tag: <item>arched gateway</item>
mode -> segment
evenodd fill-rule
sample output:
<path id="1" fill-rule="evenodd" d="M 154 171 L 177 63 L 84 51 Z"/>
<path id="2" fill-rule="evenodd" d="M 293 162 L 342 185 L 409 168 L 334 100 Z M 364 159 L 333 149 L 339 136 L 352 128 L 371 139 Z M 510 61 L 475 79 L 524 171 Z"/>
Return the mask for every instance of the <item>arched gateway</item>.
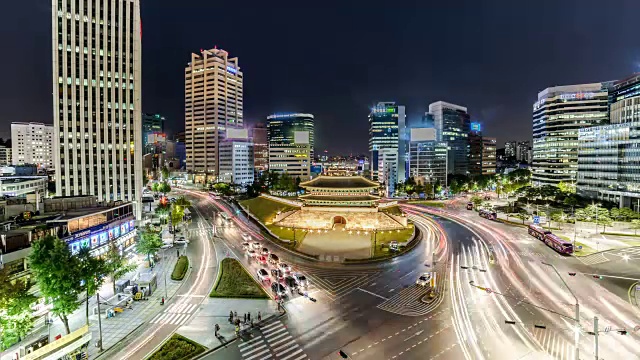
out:
<path id="1" fill-rule="evenodd" d="M 346 219 L 342 216 L 335 216 L 333 219 L 333 224 L 341 224 L 346 225 Z"/>

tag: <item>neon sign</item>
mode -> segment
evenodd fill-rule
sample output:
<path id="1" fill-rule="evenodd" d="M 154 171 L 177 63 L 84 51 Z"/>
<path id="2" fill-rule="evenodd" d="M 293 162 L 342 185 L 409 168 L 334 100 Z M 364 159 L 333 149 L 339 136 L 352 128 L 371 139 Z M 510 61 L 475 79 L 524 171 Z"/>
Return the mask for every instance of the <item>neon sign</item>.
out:
<path id="1" fill-rule="evenodd" d="M 227 65 L 227 67 L 226 68 L 229 73 L 236 75 L 237 73 L 237 69 L 231 66 Z"/>
<path id="2" fill-rule="evenodd" d="M 471 130 L 474 131 L 480 132 L 481 130 L 481 124 L 476 122 L 472 122 L 470 126 L 471 126 Z"/>
<path id="3" fill-rule="evenodd" d="M 560 97 L 561 100 L 577 100 L 590 99 L 594 98 L 596 94 L 592 92 L 584 93 L 581 92 L 579 93 L 561 94 Z"/>

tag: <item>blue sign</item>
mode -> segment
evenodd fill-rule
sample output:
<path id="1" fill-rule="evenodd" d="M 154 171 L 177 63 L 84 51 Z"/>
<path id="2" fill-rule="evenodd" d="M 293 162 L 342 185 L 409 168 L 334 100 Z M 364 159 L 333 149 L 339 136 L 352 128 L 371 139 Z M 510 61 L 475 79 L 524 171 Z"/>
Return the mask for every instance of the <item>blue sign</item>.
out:
<path id="1" fill-rule="evenodd" d="M 540 217 L 538 216 L 534 216 L 533 219 L 533 223 L 535 224 L 539 224 L 540 222 Z"/>
<path id="2" fill-rule="evenodd" d="M 237 75 L 237 69 L 231 66 L 230 67 L 228 64 L 226 68 L 228 72 L 235 75 L 236 73 Z"/>
<path id="3" fill-rule="evenodd" d="M 481 124 L 477 122 L 474 122 L 470 124 L 472 132 L 473 131 L 481 132 Z"/>

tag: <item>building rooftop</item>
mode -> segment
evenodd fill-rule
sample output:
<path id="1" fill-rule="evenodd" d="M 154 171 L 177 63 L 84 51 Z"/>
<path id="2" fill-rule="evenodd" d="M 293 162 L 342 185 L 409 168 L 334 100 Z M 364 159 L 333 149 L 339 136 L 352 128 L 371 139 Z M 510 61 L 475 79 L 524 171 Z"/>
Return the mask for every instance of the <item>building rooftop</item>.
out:
<path id="1" fill-rule="evenodd" d="M 371 195 L 349 195 L 345 196 L 335 195 L 303 195 L 299 197 L 303 200 L 334 201 L 338 202 L 345 201 L 363 201 L 361 202 L 375 201 L 381 199 L 377 196 Z"/>
<path id="2" fill-rule="evenodd" d="M 360 176 L 319 176 L 311 180 L 300 183 L 300 187 L 307 188 L 316 188 L 339 189 L 370 189 L 379 187 L 379 184 Z"/>

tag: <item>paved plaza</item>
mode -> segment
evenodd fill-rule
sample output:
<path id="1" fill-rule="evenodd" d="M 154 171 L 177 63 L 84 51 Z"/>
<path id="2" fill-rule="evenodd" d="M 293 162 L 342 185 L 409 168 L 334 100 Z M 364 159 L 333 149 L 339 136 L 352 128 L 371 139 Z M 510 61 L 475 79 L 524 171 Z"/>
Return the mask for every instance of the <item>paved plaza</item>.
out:
<path id="1" fill-rule="evenodd" d="M 350 235 L 348 231 L 342 231 L 340 226 L 336 223 L 336 228 L 332 230 L 317 232 L 308 232 L 298 250 L 304 253 L 312 255 L 318 255 L 321 261 L 343 261 L 345 258 L 350 259 L 362 259 L 371 257 L 371 233 L 366 234 L 359 232 L 352 231 Z"/>

